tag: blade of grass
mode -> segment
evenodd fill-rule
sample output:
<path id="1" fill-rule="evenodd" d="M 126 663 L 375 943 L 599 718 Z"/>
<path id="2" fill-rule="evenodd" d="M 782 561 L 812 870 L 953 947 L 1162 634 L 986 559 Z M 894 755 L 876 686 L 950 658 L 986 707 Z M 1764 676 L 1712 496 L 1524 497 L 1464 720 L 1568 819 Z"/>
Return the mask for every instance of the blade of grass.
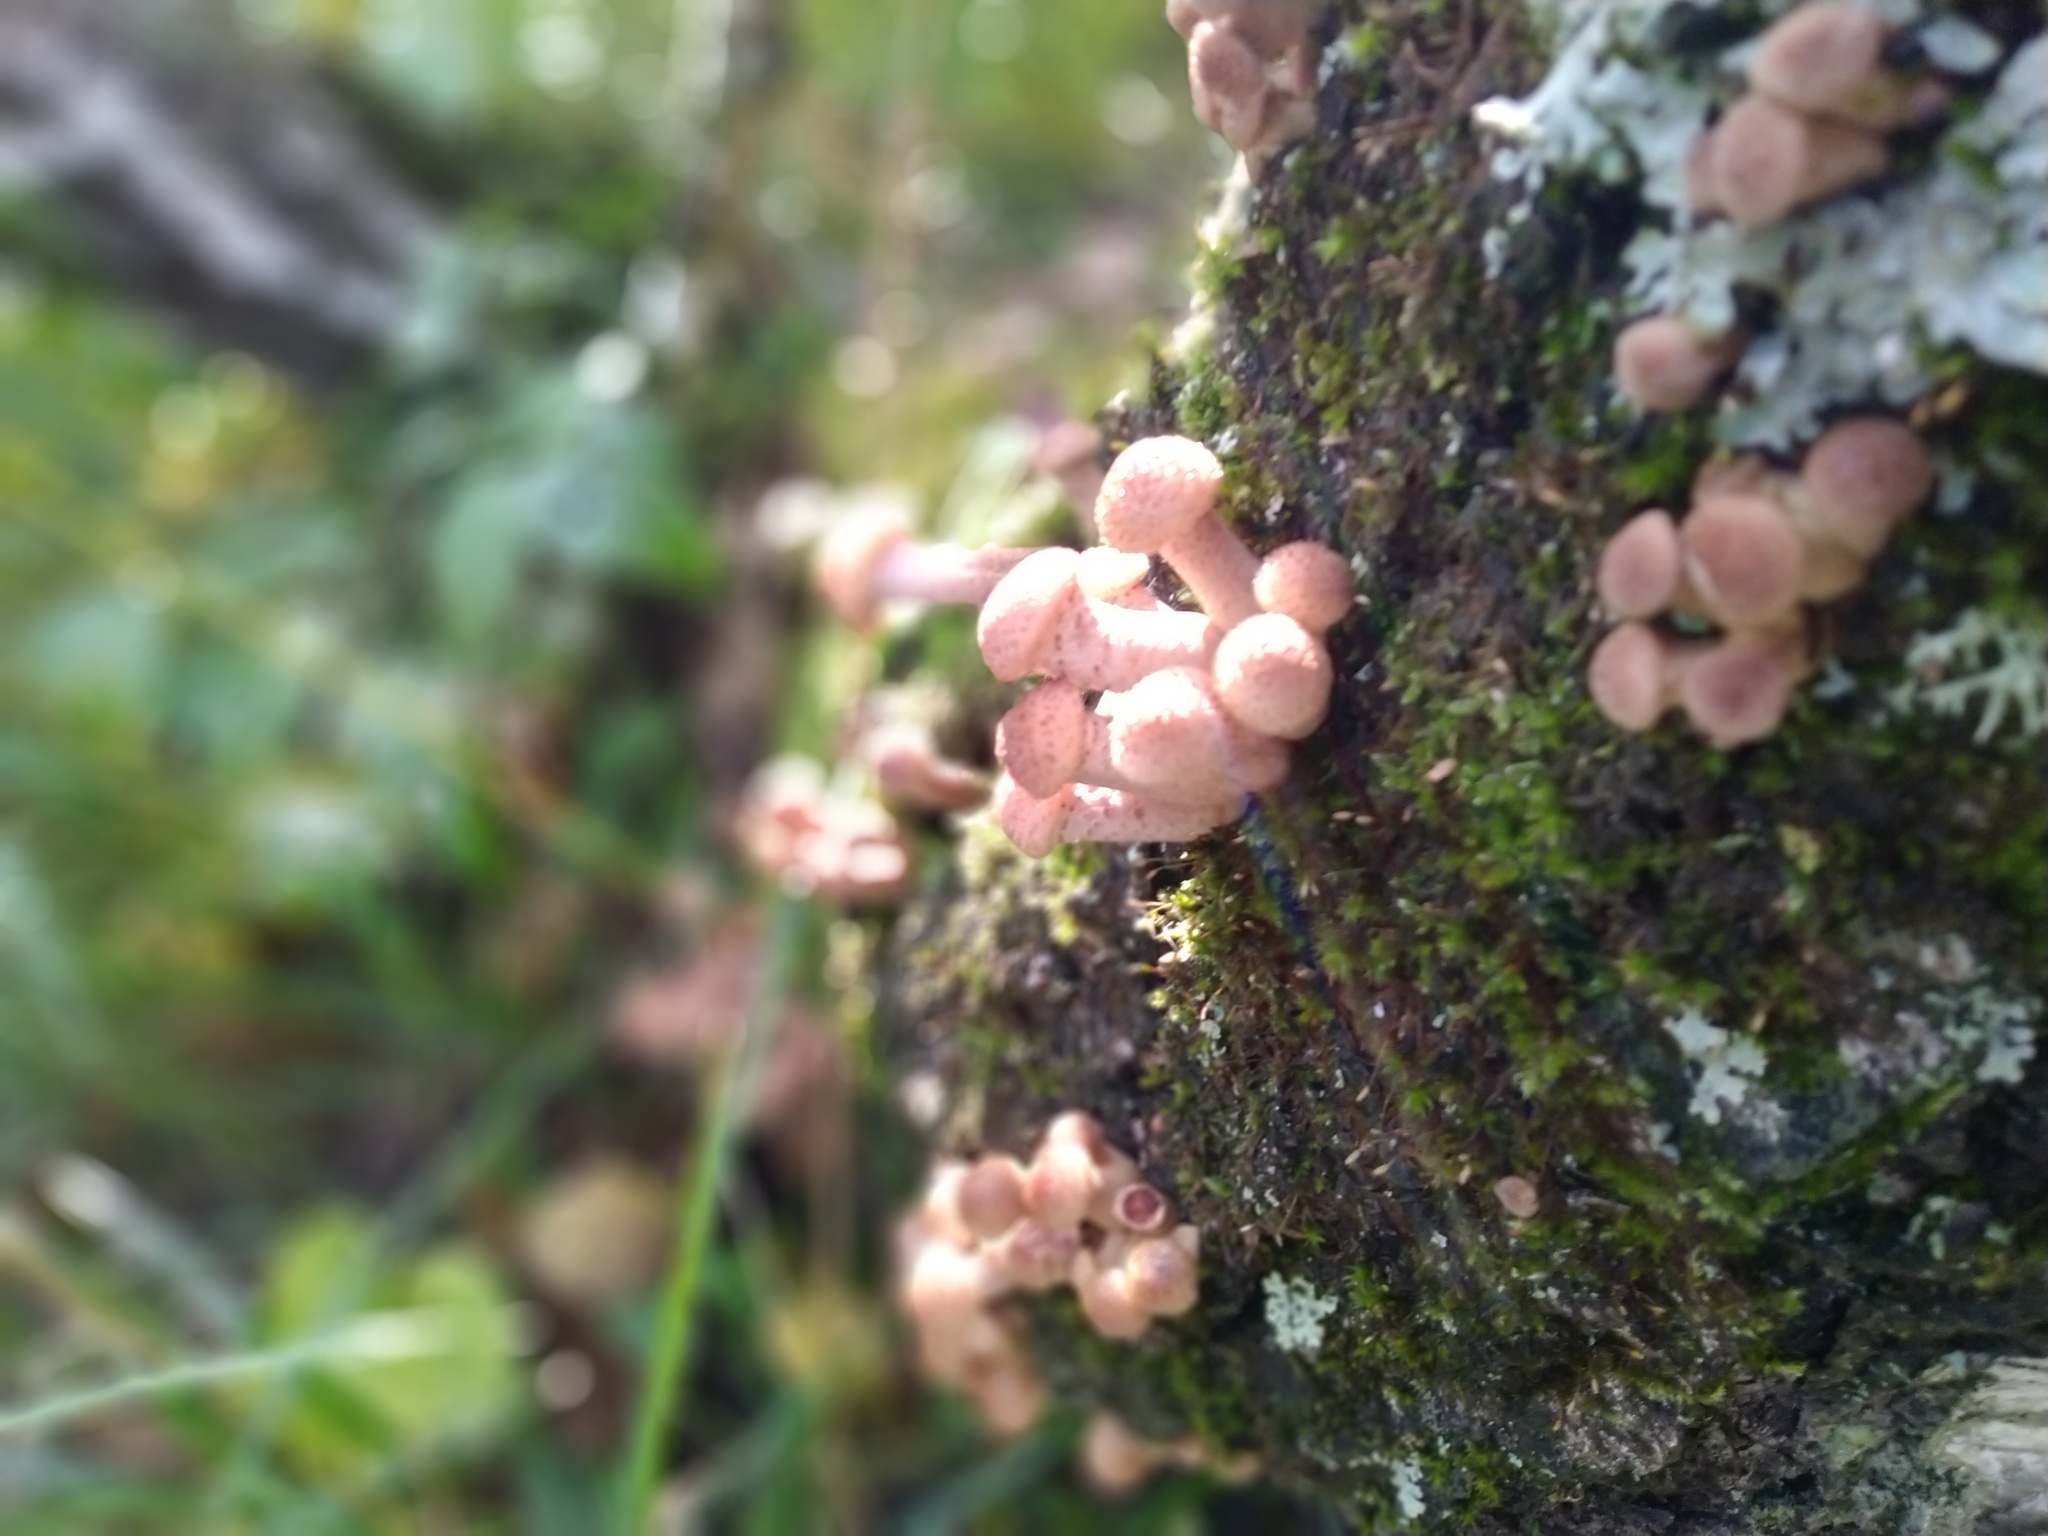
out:
<path id="1" fill-rule="evenodd" d="M 799 902 L 781 895 L 772 908 L 761 981 L 751 1001 L 742 1044 L 722 1072 L 708 1082 L 686 1179 L 680 1188 L 674 1245 L 658 1302 L 654 1333 L 619 1494 L 616 1536 L 644 1536 L 662 1469 L 663 1456 L 689 1370 L 694 1316 L 720 1195 L 742 1116 L 778 1031 L 802 908 Z"/>

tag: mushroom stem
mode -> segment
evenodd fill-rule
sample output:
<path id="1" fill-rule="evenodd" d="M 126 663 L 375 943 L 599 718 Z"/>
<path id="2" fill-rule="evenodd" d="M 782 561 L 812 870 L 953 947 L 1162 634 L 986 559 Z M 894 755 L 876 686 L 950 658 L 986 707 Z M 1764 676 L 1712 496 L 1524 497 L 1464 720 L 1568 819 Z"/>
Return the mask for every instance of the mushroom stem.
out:
<path id="1" fill-rule="evenodd" d="M 906 540 L 893 546 L 883 557 L 874 573 L 874 588 L 883 600 L 912 600 L 933 604 L 982 604 L 1003 576 L 1035 550 L 988 545 L 971 548 L 953 543 L 927 544 Z"/>
<path id="2" fill-rule="evenodd" d="M 1080 582 L 1092 571 L 1079 552 L 1055 547 L 1034 553 L 1001 580 L 984 604 L 976 633 L 985 663 L 999 680 L 1014 681 L 1034 673 L 1069 680 L 1081 688 L 1121 690 L 1161 667 L 1207 664 L 1221 633 L 1203 614 L 1128 608 L 1089 597 Z"/>

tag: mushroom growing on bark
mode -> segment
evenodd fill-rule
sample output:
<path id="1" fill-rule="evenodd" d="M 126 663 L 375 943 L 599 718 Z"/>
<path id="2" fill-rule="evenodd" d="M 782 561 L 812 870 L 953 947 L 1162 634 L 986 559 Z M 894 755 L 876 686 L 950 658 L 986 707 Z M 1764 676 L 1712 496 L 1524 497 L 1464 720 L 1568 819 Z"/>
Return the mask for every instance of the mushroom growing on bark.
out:
<path id="1" fill-rule="evenodd" d="M 890 514 L 873 514 L 845 521 L 825 534 L 817 549 L 813 569 L 815 584 L 839 616 L 855 628 L 870 629 L 878 622 L 884 606 L 893 601 L 939 604 L 982 603 L 999 580 L 1033 550 L 990 545 L 974 548 L 953 544 L 915 542 L 905 521 Z"/>

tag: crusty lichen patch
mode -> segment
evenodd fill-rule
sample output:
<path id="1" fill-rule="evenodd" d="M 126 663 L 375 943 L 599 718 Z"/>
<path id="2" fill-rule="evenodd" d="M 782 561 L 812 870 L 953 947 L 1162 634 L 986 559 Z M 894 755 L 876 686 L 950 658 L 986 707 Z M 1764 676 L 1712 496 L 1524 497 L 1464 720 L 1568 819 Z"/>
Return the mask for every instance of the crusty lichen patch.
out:
<path id="1" fill-rule="evenodd" d="M 1674 729 L 1619 740 L 1583 695 L 1597 549 L 1630 513 L 1683 487 L 1706 442 L 1696 420 L 1643 425 L 1615 404 L 1605 371 L 1640 210 L 1629 193 L 1553 177 L 1503 253 L 1488 244 L 1510 201 L 1468 116 L 1481 96 L 1529 89 L 1543 46 L 1512 7 L 1347 5 L 1318 135 L 1267 173 L 1232 244 L 1203 260 L 1214 320 L 1116 426 L 1203 436 L 1227 463 L 1229 509 L 1253 546 L 1315 536 L 1358 556 L 1365 608 L 1331 636 L 1341 678 L 1330 725 L 1299 752 L 1294 778 L 1237 829 L 1186 851 L 1079 854 L 1038 870 L 975 842 L 956 890 L 919 912 L 900 945 L 895 1010 L 954 1089 L 948 1140 L 1022 1148 L 1052 1107 L 1081 1103 L 1117 1130 L 1204 1233 L 1203 1304 L 1135 1346 L 1103 1344 L 1055 1301 L 1031 1319 L 1054 1388 L 1114 1406 L 1142 1433 L 1256 1450 L 1282 1482 L 1336 1496 L 1360 1520 L 1512 1529 L 1612 1500 L 1712 1512 L 1787 1531 L 1861 1487 L 1868 1529 L 1888 1529 L 1945 1485 L 1917 1448 L 1941 1416 L 1858 1396 L 1958 1353 L 1967 1372 L 2048 1320 L 2048 1296 L 2015 1286 L 2048 1252 L 2039 1060 L 1955 1033 L 1972 988 L 2019 1005 L 2048 993 L 2048 748 L 2013 732 L 1979 743 L 1953 721 L 1890 704 L 1912 636 L 2041 581 L 2048 566 L 2048 392 L 2038 380 L 1949 357 L 1926 430 L 1974 479 L 1968 512 L 1905 530 L 1866 590 L 1823 621 L 1843 682 L 1810 691 L 1771 742 L 1723 754 Z M 1265 1313 L 1268 1275 L 1339 1301 L 1313 1354 L 1278 1347 Z M 1724 1033 L 1723 1062 L 1744 1087 L 1694 1115 L 1703 1067 L 1663 1025 L 1692 1011 Z M 1490 1190 L 1513 1171 L 1546 1192 L 1535 1218 L 1510 1220 Z M 1800 1401 L 1840 1431 L 1826 1447 L 1798 1431 Z M 2017 13 L 1969 7 L 1994 32 Z"/>

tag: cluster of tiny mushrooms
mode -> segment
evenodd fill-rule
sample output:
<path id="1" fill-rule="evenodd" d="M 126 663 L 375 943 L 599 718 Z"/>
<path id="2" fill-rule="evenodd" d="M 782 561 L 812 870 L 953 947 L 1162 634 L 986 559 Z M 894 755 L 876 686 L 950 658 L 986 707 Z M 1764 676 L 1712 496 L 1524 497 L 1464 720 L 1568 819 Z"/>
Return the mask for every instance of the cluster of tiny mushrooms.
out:
<path id="1" fill-rule="evenodd" d="M 1836 421 L 1812 444 L 1796 470 L 1776 468 L 1756 455 L 1712 459 L 1699 470 L 1683 521 L 1662 509 L 1645 510 L 1622 528 L 1604 550 L 1595 579 L 1599 597 L 1619 623 L 1596 647 L 1589 670 L 1589 690 L 1601 711 L 1624 731 L 1644 732 L 1675 706 L 1709 742 L 1727 747 L 1769 736 L 1783 719 L 1795 687 L 1813 670 L 1804 605 L 1836 599 L 1859 587 L 1896 526 L 1928 499 L 1936 477 L 1931 455 L 1912 429 L 1890 416 L 1862 415 Z M 1890 160 L 1885 133 L 1925 122 L 1942 110 L 1947 94 L 1936 82 L 1910 79 L 1888 64 L 1891 27 L 1879 15 L 1853 5 L 1818 0 L 1787 13 L 1760 36 L 1748 65 L 1746 90 L 1695 143 L 1687 159 L 1687 199 L 1693 214 L 1757 228 L 1883 174 Z M 1616 342 L 1613 368 L 1620 391 L 1649 411 L 1676 412 L 1702 403 L 1741 358 L 1748 340 L 1738 325 L 1719 335 L 1700 335 L 1679 315 L 1652 315 L 1625 327 Z M 1671 633 L 1651 622 L 1663 614 L 1686 614 L 1720 629 L 1712 639 Z"/>
<path id="2" fill-rule="evenodd" d="M 1327 711 L 1334 676 L 1322 637 L 1354 603 L 1349 564 L 1321 543 L 1291 542 L 1261 559 L 1215 514 L 1223 469 L 1204 445 L 1178 436 L 1139 439 L 1099 472 L 1100 436 L 1073 423 L 1049 433 L 1038 465 L 1093 511 L 1100 547 L 1027 549 L 919 543 L 897 520 L 842 523 L 819 547 L 816 584 L 846 622 L 868 629 L 890 604 L 979 604 L 978 645 L 998 679 L 1040 678 L 997 727 L 995 813 L 1012 842 L 1035 858 L 1063 841 L 1184 841 L 1225 823 L 1286 776 L 1290 742 L 1314 732 Z M 1935 474 L 1926 446 L 1899 420 L 1867 414 L 1834 422 L 1791 470 L 1751 456 L 1717 458 L 1700 469 L 1683 519 L 1659 508 L 1637 514 L 1605 547 L 1595 585 L 1617 624 L 1595 648 L 1588 682 L 1597 707 L 1624 731 L 1645 731 L 1675 706 L 1717 746 L 1770 735 L 1812 665 L 1803 607 L 1855 590 L 1896 526 L 1930 495 Z M 922 1202 L 898 1228 L 899 1287 L 927 1374 L 964 1390 L 998 1432 L 1022 1432 L 1042 1415 L 1047 1392 L 1000 1300 L 1010 1293 L 1071 1286 L 1090 1325 L 1123 1340 L 1196 1304 L 1199 1237 L 1088 1115 L 1073 1110 L 1053 1120 L 1028 1165 L 1000 1153 L 938 1164 Z M 1692 214 L 1757 228 L 1883 174 L 1889 133 L 1939 114 L 1946 92 L 1890 67 L 1888 23 L 1855 5 L 1813 0 L 1765 30 L 1748 65 L 1748 91 L 1696 141 L 1687 164 Z M 1167 19 L 1186 40 L 1195 114 L 1256 166 L 1314 126 L 1314 0 L 1167 0 Z M 885 814 L 785 768 L 758 782 L 741 817 L 741 840 L 757 861 L 841 900 L 893 899 L 907 875 L 907 848 Z M 1670 413 L 1702 404 L 1743 355 L 1742 330 L 1703 336 L 1677 315 L 1652 315 L 1623 329 L 1612 364 L 1620 391 L 1646 410 Z M 941 759 L 915 731 L 869 736 L 867 764 L 886 799 L 934 809 L 968 809 L 989 793 L 979 775 Z M 1098 1487 L 1119 1492 L 1169 1464 L 1232 1472 L 1194 1440 L 1154 1444 L 1100 1413 L 1084 1438 L 1083 1467 Z M 1172 568 L 1203 611 L 1169 608 L 1148 587 L 1155 555 Z M 1511 1175 L 1494 1192 L 1512 1217 L 1538 1214 L 1537 1187 Z M 1669 614 L 1707 621 L 1719 635 L 1682 634 L 1653 622 Z"/>
<path id="3" fill-rule="evenodd" d="M 1017 1434 L 1035 1424 L 1046 1407 L 1047 1393 L 1017 1331 L 997 1306 L 1008 1293 L 1071 1287 L 1089 1324 L 1106 1338 L 1140 1338 L 1156 1318 L 1182 1315 L 1198 1300 L 1199 1233 L 1192 1225 L 1179 1224 L 1169 1197 L 1142 1179 L 1134 1160 L 1110 1144 L 1101 1124 L 1085 1112 L 1069 1111 L 1052 1119 L 1028 1165 L 1001 1153 L 937 1163 L 920 1204 L 898 1224 L 896 1253 L 901 1303 L 914 1328 L 920 1362 L 928 1376 L 965 1391 L 992 1429 Z"/>

